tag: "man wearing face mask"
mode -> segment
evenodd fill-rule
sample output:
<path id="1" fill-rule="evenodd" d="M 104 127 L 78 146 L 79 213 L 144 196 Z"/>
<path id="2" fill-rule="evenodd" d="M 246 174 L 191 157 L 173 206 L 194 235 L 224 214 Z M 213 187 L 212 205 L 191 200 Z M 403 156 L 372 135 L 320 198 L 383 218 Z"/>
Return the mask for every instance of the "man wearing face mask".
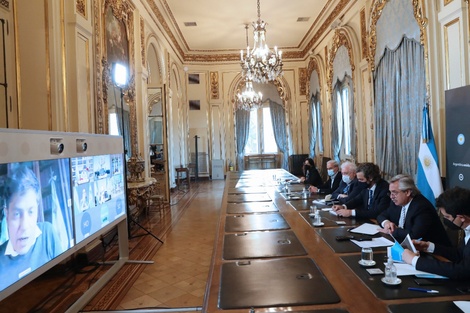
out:
<path id="1" fill-rule="evenodd" d="M 329 160 L 327 163 L 327 172 L 329 177 L 327 181 L 323 184 L 319 186 L 310 186 L 309 189 L 310 192 L 320 194 L 330 194 L 338 188 L 340 183 L 342 180 L 342 175 L 340 171 L 339 170 L 339 166 L 336 160 Z"/>
<path id="2" fill-rule="evenodd" d="M 470 244 L 469 240 L 470 236 L 470 190 L 458 187 L 454 187 L 441 194 L 436 200 L 436 205 L 443 216 L 443 220 L 445 225 L 454 230 L 464 230 L 465 237 L 461 244 L 457 247 L 446 246 L 427 241 L 412 240 L 418 251 L 439 255 L 449 260 L 450 262 L 441 261 L 436 259 L 422 256 L 418 253 L 416 254 L 407 249 L 403 252 L 402 257 L 405 262 L 412 265 L 418 270 L 448 277 L 451 279 L 462 280 L 466 280 L 470 279 Z"/>
<path id="3" fill-rule="evenodd" d="M 357 165 L 349 161 L 346 161 L 341 164 L 341 168 L 342 180 L 339 186 L 331 195 L 331 200 L 336 200 L 343 204 L 349 200 L 360 194 L 363 189 L 367 188 L 367 184 L 359 182 L 356 177 Z"/>
<path id="4" fill-rule="evenodd" d="M 362 163 L 357 168 L 357 172 L 356 176 L 358 181 L 367 184 L 367 188 L 362 190 L 360 194 L 349 200 L 344 205 L 334 205 L 333 209 L 337 214 L 338 216 L 349 217 L 355 217 L 369 219 L 376 219 L 378 215 L 390 206 L 390 198 L 388 195 L 389 184 L 385 180 L 381 178 L 379 167 L 372 163 Z"/>

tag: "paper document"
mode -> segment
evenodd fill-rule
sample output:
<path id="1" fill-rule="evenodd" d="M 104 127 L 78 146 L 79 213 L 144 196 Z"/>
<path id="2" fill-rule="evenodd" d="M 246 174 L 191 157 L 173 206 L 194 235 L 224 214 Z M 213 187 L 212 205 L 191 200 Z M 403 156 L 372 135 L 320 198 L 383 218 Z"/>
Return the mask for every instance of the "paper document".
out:
<path id="1" fill-rule="evenodd" d="M 336 211 L 332 210 L 328 211 L 331 212 L 329 213 L 335 216 L 337 216 L 338 215 Z"/>
<path id="2" fill-rule="evenodd" d="M 406 249 L 408 249 L 414 252 L 415 253 L 417 253 L 417 251 L 409 235 L 409 233 L 405 238 L 401 244 L 402 247 Z"/>
<path id="3" fill-rule="evenodd" d="M 378 233 L 378 228 L 381 226 L 374 224 L 369 223 L 365 223 L 360 226 L 350 230 L 350 232 L 364 234 L 370 235 L 374 235 Z"/>
<path id="4" fill-rule="evenodd" d="M 380 238 L 372 238 L 372 240 L 370 241 L 359 241 L 352 239 L 351 238 L 351 242 L 355 243 L 357 245 L 362 248 L 366 248 L 368 247 L 372 248 L 377 247 L 385 247 L 393 245 L 393 242 L 383 237 L 378 237 Z"/>
<path id="5" fill-rule="evenodd" d="M 394 261 L 394 264 L 397 269 L 397 276 L 407 276 L 412 275 L 429 274 L 429 273 L 421 271 L 415 269 L 412 265 L 404 263 L 395 263 Z"/>
<path id="6" fill-rule="evenodd" d="M 454 301 L 453 303 L 460 309 L 464 312 L 470 312 L 470 301 Z"/>
<path id="7" fill-rule="evenodd" d="M 326 207 L 328 208 L 323 208 L 320 210 L 325 211 L 332 211 L 332 208 L 330 207 Z"/>
<path id="8" fill-rule="evenodd" d="M 394 262 L 403 262 L 402 257 L 402 255 L 404 251 L 404 249 L 408 249 L 414 252 L 415 253 L 417 253 L 417 251 L 413 244 L 409 234 L 405 237 L 405 238 L 401 244 L 392 236 L 395 242 L 393 246 L 389 249 L 388 254 L 389 258 L 391 256 Z"/>
<path id="9" fill-rule="evenodd" d="M 325 200 L 313 200 L 312 203 L 314 204 L 325 205 Z"/>

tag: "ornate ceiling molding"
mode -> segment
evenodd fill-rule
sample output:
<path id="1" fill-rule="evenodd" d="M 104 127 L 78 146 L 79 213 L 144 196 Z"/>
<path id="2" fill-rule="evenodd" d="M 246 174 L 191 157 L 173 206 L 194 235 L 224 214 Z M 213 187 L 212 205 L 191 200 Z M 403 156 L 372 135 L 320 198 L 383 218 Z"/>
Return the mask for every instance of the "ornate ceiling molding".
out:
<path id="1" fill-rule="evenodd" d="M 192 52 L 185 53 L 178 41 L 176 37 L 171 30 L 161 11 L 157 6 L 154 0 L 146 0 L 149 6 L 157 19 L 156 24 L 161 26 L 172 44 L 180 55 L 183 62 L 195 62 L 209 63 L 232 62 L 237 62 L 240 60 L 239 51 L 223 53 L 209 54 L 212 51 L 206 51 L 198 50 L 196 53 Z M 336 7 L 331 12 L 319 28 L 303 50 L 289 50 L 291 51 L 283 50 L 283 60 L 294 59 L 301 59 L 305 58 L 324 35 L 324 34 L 330 30 L 330 26 L 334 21 L 338 19 L 342 12 L 352 0 L 340 0 Z M 173 24 L 177 25 L 176 21 L 172 15 L 168 3 L 164 0 L 162 2 L 166 9 Z M 177 27 L 176 31 L 183 42 L 183 44 L 186 50 L 190 50 L 180 31 Z"/>

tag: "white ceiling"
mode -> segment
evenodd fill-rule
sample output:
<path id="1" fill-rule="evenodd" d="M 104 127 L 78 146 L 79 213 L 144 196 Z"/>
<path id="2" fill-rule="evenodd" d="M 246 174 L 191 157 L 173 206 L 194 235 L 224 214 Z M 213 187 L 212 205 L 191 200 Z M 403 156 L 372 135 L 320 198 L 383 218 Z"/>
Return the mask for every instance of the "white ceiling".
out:
<path id="1" fill-rule="evenodd" d="M 168 22 L 178 31 L 177 37 L 181 40 L 183 49 L 189 52 L 196 52 L 200 51 L 209 52 L 237 51 L 246 48 L 246 36 L 245 25 L 250 24 L 248 32 L 249 46 L 253 47 L 253 31 L 252 22 L 257 21 L 257 0 L 161 0 L 169 10 L 173 20 Z M 328 11 L 337 0 L 260 0 L 260 9 L 261 19 L 267 23 L 267 43 L 270 48 L 277 46 L 281 49 L 303 49 L 309 39 L 313 36 L 313 32 L 326 17 Z M 194 27 L 188 27 L 183 24 L 188 22 L 194 22 L 198 25 Z M 297 18 L 309 18 L 307 22 L 297 22 Z"/>

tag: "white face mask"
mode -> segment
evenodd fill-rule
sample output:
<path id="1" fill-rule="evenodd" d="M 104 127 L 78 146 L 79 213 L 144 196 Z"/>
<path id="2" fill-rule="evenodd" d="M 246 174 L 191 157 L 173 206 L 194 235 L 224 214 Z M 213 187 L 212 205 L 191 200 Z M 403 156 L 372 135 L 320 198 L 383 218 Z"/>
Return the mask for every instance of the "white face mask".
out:
<path id="1" fill-rule="evenodd" d="M 342 178 L 343 182 L 347 184 L 351 183 L 352 180 L 351 179 L 348 175 L 346 175 L 342 176 Z"/>
<path id="2" fill-rule="evenodd" d="M 335 174 L 334 170 L 330 169 L 331 170 L 327 170 L 328 176 L 330 176 L 330 177 L 334 175 Z"/>

